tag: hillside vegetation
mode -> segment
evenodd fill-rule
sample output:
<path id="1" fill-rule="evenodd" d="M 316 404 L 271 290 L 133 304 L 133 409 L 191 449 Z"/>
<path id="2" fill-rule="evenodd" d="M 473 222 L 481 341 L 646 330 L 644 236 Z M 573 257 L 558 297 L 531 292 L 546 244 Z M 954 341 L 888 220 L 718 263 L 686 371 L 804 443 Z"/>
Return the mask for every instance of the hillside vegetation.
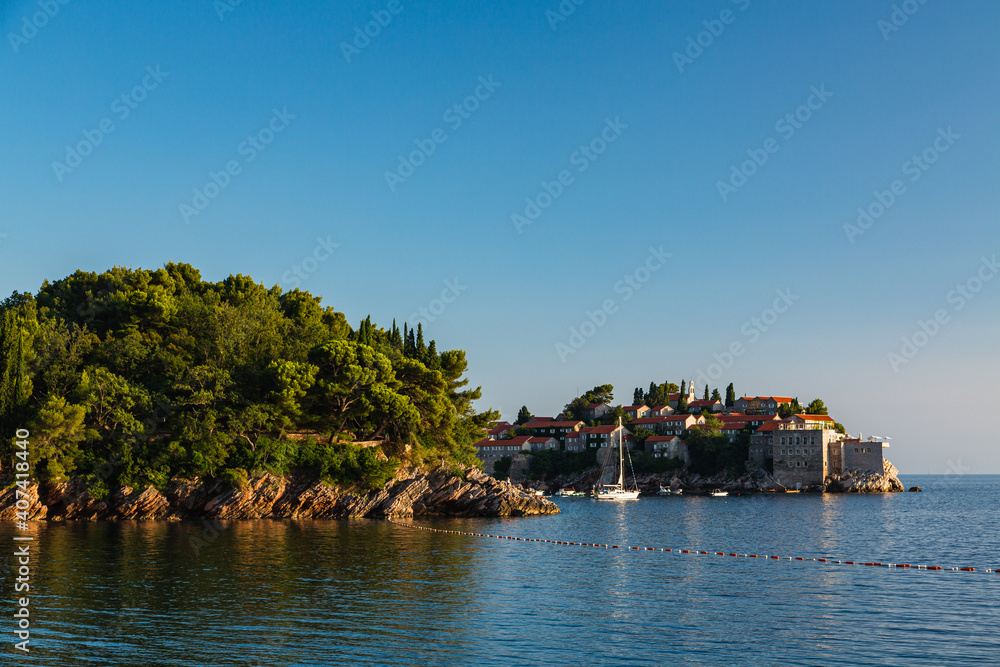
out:
<path id="1" fill-rule="evenodd" d="M 39 480 L 84 479 L 96 498 L 117 485 L 138 486 L 151 483 L 162 490 L 173 475 L 226 478 L 239 485 L 256 472 L 286 473 L 290 468 L 310 468 L 327 480 L 374 488 L 385 483 L 403 458 L 417 464 L 440 462 L 476 465 L 473 443 L 496 412 L 475 413 L 473 405 L 481 390 L 467 388 L 465 351 L 437 351 L 434 340 L 425 345 L 422 328 L 380 328 L 367 318 L 354 330 L 344 316 L 305 291 L 268 288 L 241 274 L 216 283 L 204 281 L 192 265 L 171 263 L 156 271 L 116 268 L 100 274 L 81 272 L 42 286 L 38 294 L 16 293 L 0 304 L 0 469 L 8 475 L 15 460 L 13 436 L 17 428 L 30 429 L 32 473 Z M 352 441 L 386 440 L 382 447 L 361 447 Z"/>

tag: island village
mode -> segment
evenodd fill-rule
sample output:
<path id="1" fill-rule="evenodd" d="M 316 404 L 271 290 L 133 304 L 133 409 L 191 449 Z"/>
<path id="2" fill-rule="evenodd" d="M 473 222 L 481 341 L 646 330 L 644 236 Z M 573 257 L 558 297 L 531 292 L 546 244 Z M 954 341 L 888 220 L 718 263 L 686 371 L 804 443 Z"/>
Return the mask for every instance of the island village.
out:
<path id="1" fill-rule="evenodd" d="M 630 462 L 646 462 L 633 468 L 632 475 L 638 477 L 642 472 L 659 473 L 657 480 L 672 480 L 675 487 L 684 479 L 692 479 L 692 468 L 714 483 L 738 490 L 800 491 L 903 491 L 896 469 L 882 454 L 890 438 L 860 434 L 853 436 L 827 413 L 825 405 L 818 399 L 803 408 L 796 398 L 784 396 L 736 396 L 730 383 L 724 400 L 717 389 L 710 394 L 707 386 L 699 399 L 693 383 L 650 385 L 650 391 L 635 389 L 633 406 L 611 406 L 611 384 L 596 387 L 566 406 L 566 410 L 555 417 L 532 416 L 524 406 L 515 422 L 497 421 L 474 446 L 485 470 L 515 482 L 546 482 L 545 475 L 534 469 L 536 458 L 573 458 L 600 468 L 618 445 L 626 449 Z M 719 459 L 720 445 L 729 455 L 728 467 L 711 458 Z"/>

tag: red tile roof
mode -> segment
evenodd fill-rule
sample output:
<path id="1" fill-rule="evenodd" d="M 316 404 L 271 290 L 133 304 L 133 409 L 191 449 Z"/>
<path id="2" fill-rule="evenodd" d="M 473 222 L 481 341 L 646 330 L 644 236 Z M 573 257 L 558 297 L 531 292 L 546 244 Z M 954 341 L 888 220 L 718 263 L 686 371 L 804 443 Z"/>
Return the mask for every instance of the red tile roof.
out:
<path id="1" fill-rule="evenodd" d="M 527 440 L 531 444 L 544 444 L 552 440 L 557 440 L 556 438 L 550 436 L 546 437 L 532 437 Z"/>
<path id="2" fill-rule="evenodd" d="M 808 421 L 815 421 L 834 422 L 834 419 L 826 415 L 798 414 L 794 416 L 803 420 Z"/>
<path id="3" fill-rule="evenodd" d="M 635 411 L 641 409 L 649 409 L 649 406 L 643 405 L 634 405 L 632 406 L 626 406 L 622 408 L 625 411 Z"/>
<path id="4" fill-rule="evenodd" d="M 619 428 L 617 424 L 613 425 L 603 425 L 592 427 L 586 427 L 581 429 L 580 433 L 597 434 L 607 434 L 615 432 Z"/>
<path id="5" fill-rule="evenodd" d="M 577 425 L 585 423 L 581 421 L 560 421 L 558 422 L 549 420 L 537 423 L 533 422 L 528 422 L 522 425 L 523 428 L 535 429 L 538 428 L 573 428 Z"/>
<path id="6" fill-rule="evenodd" d="M 703 399 L 700 399 L 689 402 L 689 407 L 710 407 L 720 402 L 721 401 L 709 399 L 707 400 Z"/>
<path id="7" fill-rule="evenodd" d="M 763 396 L 749 397 L 745 396 L 741 398 L 746 401 L 750 401 L 755 400 L 761 401 L 772 400 L 779 403 L 791 403 L 794 399 L 790 397 L 770 396 Z"/>
<path id="8" fill-rule="evenodd" d="M 667 420 L 667 416 L 654 416 L 648 417 L 638 418 L 633 420 L 628 424 L 633 425 L 654 425 L 663 422 Z"/>
<path id="9" fill-rule="evenodd" d="M 789 423 L 789 420 L 769 420 L 762 425 L 756 429 L 755 433 L 766 433 L 778 430 L 780 425 Z"/>
<path id="10" fill-rule="evenodd" d="M 473 444 L 477 448 L 485 446 L 510 446 L 520 448 L 527 442 L 529 441 L 529 436 L 517 436 L 513 438 L 505 440 L 485 439 Z"/>

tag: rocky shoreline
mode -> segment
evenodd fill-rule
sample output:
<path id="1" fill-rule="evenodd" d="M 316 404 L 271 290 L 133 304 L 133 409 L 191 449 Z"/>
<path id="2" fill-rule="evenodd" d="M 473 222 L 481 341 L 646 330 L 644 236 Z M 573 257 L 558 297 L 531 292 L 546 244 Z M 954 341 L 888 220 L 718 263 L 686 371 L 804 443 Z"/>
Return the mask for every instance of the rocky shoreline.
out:
<path id="1" fill-rule="evenodd" d="M 883 474 L 870 471 L 848 470 L 842 475 L 827 477 L 825 485 L 795 489 L 787 488 L 765 471 L 754 471 L 735 478 L 723 473 L 711 476 L 702 476 L 684 471 L 642 475 L 638 475 L 636 480 L 642 495 L 656 495 L 661 486 L 696 493 L 706 493 L 713 489 L 721 489 L 734 494 L 744 493 L 773 492 L 781 493 L 798 491 L 824 493 L 877 493 L 904 492 L 905 488 L 898 478 L 898 470 L 887 460 L 883 460 Z M 599 480 L 600 468 L 594 468 L 574 475 L 560 476 L 540 481 L 527 482 L 525 486 L 548 493 L 553 493 L 564 487 L 572 487 L 579 491 L 589 490 Z"/>
<path id="2" fill-rule="evenodd" d="M 465 516 L 498 517 L 555 514 L 560 512 L 556 505 L 516 485 L 494 479 L 475 468 L 425 471 L 414 468 L 401 468 L 384 489 L 365 493 L 326 484 L 305 473 L 280 477 L 268 474 L 252 478 L 245 489 L 233 488 L 219 480 L 172 479 L 165 493 L 151 486 L 141 490 L 122 486 L 101 500 L 92 498 L 81 480 L 29 486 L 26 490 L 29 520 L 118 520 L 279 519 L 402 518 L 421 516 Z M 17 517 L 17 489 L 11 477 L 0 481 L 0 521 L 14 521 Z"/>

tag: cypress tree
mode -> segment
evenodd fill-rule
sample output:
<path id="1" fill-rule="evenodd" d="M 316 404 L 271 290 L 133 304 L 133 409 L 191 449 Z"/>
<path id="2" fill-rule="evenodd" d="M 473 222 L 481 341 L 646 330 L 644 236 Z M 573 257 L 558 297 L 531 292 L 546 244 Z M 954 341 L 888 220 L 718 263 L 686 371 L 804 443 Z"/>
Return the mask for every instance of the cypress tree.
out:
<path id="1" fill-rule="evenodd" d="M 709 392 L 709 386 L 706 384 L 704 389 L 703 400 L 709 400 L 710 393 Z"/>
<path id="2" fill-rule="evenodd" d="M 730 383 L 726 389 L 726 393 L 725 406 L 729 408 L 734 406 L 736 398 L 733 383 Z"/>

